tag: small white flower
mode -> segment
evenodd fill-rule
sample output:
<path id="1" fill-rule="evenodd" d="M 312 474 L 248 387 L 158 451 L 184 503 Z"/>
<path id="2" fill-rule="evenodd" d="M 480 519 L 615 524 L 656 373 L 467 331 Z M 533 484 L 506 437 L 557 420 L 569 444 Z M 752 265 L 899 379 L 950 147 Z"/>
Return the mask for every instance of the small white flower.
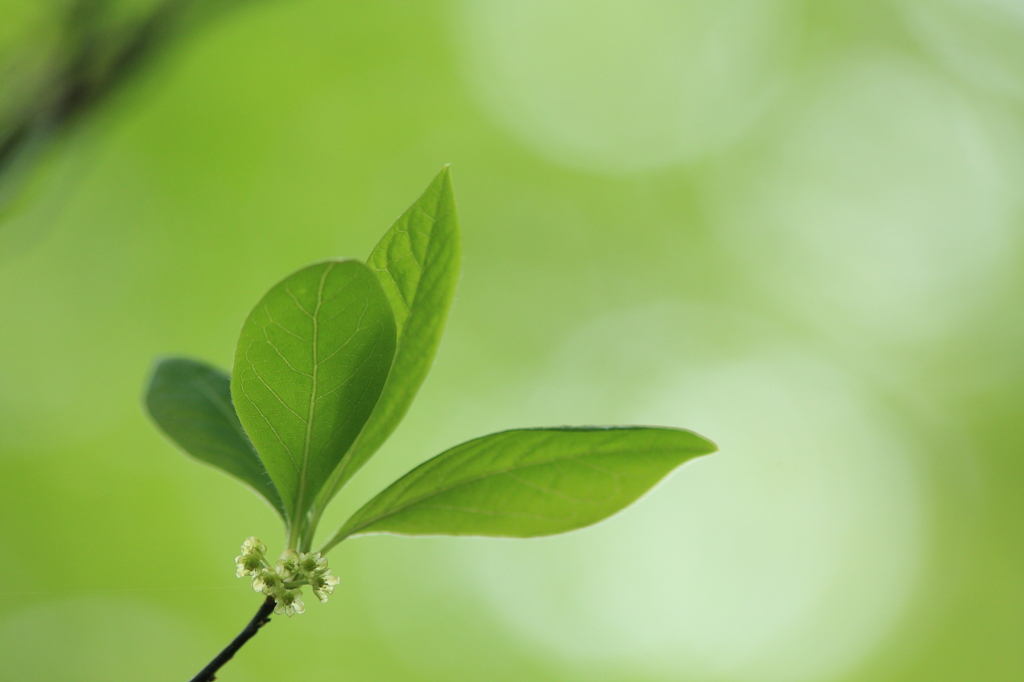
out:
<path id="1" fill-rule="evenodd" d="M 300 614 L 304 613 L 304 605 L 301 596 L 301 590 L 297 589 L 290 590 L 286 589 L 282 589 L 279 593 L 275 595 L 276 601 L 275 613 L 279 615 L 286 615 L 290 617 L 296 613 Z"/>
<path id="2" fill-rule="evenodd" d="M 340 583 L 340 579 L 336 576 L 331 576 L 328 568 L 326 571 L 319 575 L 310 578 L 309 584 L 311 585 L 314 595 L 318 598 L 321 603 L 326 603 L 329 595 L 333 593 L 335 586 Z"/>
<path id="3" fill-rule="evenodd" d="M 298 567 L 299 573 L 307 580 L 316 575 L 322 574 L 327 568 L 327 560 L 321 556 L 319 551 L 314 553 L 304 553 L 299 556 Z"/>
<path id="4" fill-rule="evenodd" d="M 283 582 L 283 578 L 274 571 L 262 568 L 254 575 L 252 584 L 254 591 L 263 593 L 268 596 L 276 596 L 278 592 L 284 589 Z"/>
<path id="5" fill-rule="evenodd" d="M 235 558 L 236 568 L 236 576 L 240 578 L 249 575 L 255 574 L 263 565 L 262 560 L 259 556 L 253 555 L 247 555 L 243 554 Z"/>
<path id="6" fill-rule="evenodd" d="M 249 537 L 244 542 L 241 547 L 242 554 L 235 558 L 236 568 L 236 576 L 241 578 L 250 575 L 254 575 L 263 567 L 266 548 L 264 544 L 254 537 Z"/>
<path id="7" fill-rule="evenodd" d="M 290 582 L 299 577 L 299 568 L 302 555 L 291 549 L 287 549 L 282 553 L 281 557 L 278 561 L 275 569 L 278 575 L 284 580 Z"/>

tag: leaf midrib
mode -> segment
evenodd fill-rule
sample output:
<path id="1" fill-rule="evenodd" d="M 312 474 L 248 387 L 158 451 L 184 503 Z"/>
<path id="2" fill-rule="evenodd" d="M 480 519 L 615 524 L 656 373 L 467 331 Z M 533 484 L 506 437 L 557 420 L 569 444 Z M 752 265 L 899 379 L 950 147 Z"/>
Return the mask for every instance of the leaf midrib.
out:
<path id="1" fill-rule="evenodd" d="M 318 385 L 318 375 L 319 371 L 318 352 L 319 334 L 318 315 L 323 302 L 323 292 L 327 276 L 334 267 L 334 263 L 329 263 L 321 277 L 317 293 L 317 303 L 312 315 L 312 364 L 311 381 L 312 381 L 306 426 L 302 462 L 299 473 L 299 488 L 294 511 L 295 516 L 297 519 L 303 506 L 306 490 L 308 462 L 312 438 L 312 433 Z"/>

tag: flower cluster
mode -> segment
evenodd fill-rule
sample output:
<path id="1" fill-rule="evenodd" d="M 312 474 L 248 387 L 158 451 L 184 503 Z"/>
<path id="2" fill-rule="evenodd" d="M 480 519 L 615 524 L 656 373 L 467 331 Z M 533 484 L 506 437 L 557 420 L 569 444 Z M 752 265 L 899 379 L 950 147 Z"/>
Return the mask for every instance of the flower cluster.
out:
<path id="1" fill-rule="evenodd" d="M 309 585 L 320 602 L 324 603 L 340 581 L 338 577 L 332 576 L 326 560 L 318 553 L 304 553 L 290 549 L 285 551 L 273 568 L 265 559 L 266 547 L 258 539 L 251 537 L 242 544 L 242 554 L 236 558 L 237 577 L 252 576 L 253 589 L 275 599 L 276 603 L 275 613 L 291 616 L 296 613 L 304 613 L 301 586 Z"/>

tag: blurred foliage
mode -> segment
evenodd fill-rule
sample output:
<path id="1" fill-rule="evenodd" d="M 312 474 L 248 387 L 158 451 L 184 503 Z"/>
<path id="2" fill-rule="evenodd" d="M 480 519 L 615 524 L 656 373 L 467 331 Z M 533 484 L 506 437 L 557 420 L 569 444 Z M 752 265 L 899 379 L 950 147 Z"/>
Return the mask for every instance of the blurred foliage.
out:
<path id="1" fill-rule="evenodd" d="M 101 105 L 135 73 L 176 39 L 188 34 L 219 11 L 242 0 L 217 0 L 202 2 L 192 0 L 51 0 L 37 3 L 12 3 L 4 14 L 6 34 L 0 48 L 0 74 L 4 75 L 0 92 L 0 218 L 8 204 L 16 199 L 21 175 L 28 172 L 53 137 L 68 133 L 82 117 Z"/>
<path id="2" fill-rule="evenodd" d="M 18 205 L 0 226 L 0 550 L 10 559 L 0 618 L 0 660 L 12 680 L 133 680 L 186 678 L 240 628 L 257 603 L 230 563 L 240 537 L 274 533 L 275 513 L 232 482 L 180 458 L 146 423 L 137 396 L 152 356 L 178 352 L 227 366 L 246 309 L 272 283 L 306 263 L 332 256 L 360 256 L 440 166 L 450 161 L 459 187 L 465 269 L 438 361 L 405 423 L 339 499 L 329 529 L 389 481 L 449 444 L 489 431 L 535 424 L 678 423 L 714 437 L 722 453 L 692 464 L 621 516 L 574 535 L 519 543 L 471 539 L 359 538 L 331 555 L 342 581 L 329 607 L 269 628 L 224 671 L 223 680 L 461 680 L 1010 681 L 1024 677 L 1024 533 L 1024 364 L 1024 224 L 1024 10 L 1009 0 L 635 2 L 426 0 L 355 3 L 299 0 L 240 5 L 149 61 L 69 132 L 52 137 L 18 188 Z M 2 0 L 2 115 L 13 122 L 70 60 L 65 4 Z M 111 25 L 133 26 L 151 5 L 121 4 Z M 108 60 L 126 43 L 102 42 Z"/>

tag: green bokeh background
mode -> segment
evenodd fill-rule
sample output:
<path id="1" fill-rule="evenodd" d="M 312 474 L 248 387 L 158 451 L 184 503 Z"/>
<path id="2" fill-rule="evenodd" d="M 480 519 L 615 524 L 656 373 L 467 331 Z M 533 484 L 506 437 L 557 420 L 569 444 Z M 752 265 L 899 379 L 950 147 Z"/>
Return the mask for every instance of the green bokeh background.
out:
<path id="1" fill-rule="evenodd" d="M 348 541 L 329 556 L 342 581 L 330 603 L 269 625 L 220 675 L 221 680 L 569 680 L 722 682 L 1016 680 L 1024 678 L 1024 361 L 1024 5 L 1015 0 L 584 2 L 266 0 L 239 7 L 181 42 L 49 153 L 26 187 L 19 212 L 0 225 L 0 678 L 12 680 L 182 680 L 195 673 L 248 619 L 260 601 L 234 574 L 232 558 L 247 535 L 281 546 L 275 514 L 242 486 L 179 455 L 147 422 L 138 399 L 153 357 L 185 353 L 228 368 L 241 321 L 268 286 L 308 262 L 334 256 L 362 257 L 444 163 L 451 163 L 464 233 L 464 271 L 437 362 L 404 424 L 330 511 L 322 535 L 395 476 L 452 444 L 501 428 L 565 424 L 655 423 L 695 428 L 720 444 L 720 454 L 688 465 L 621 516 L 573 535 L 533 541 L 375 537 Z M 5 0 L 0 6 L 0 45 L 44 41 L 46 13 L 32 0 Z"/>

